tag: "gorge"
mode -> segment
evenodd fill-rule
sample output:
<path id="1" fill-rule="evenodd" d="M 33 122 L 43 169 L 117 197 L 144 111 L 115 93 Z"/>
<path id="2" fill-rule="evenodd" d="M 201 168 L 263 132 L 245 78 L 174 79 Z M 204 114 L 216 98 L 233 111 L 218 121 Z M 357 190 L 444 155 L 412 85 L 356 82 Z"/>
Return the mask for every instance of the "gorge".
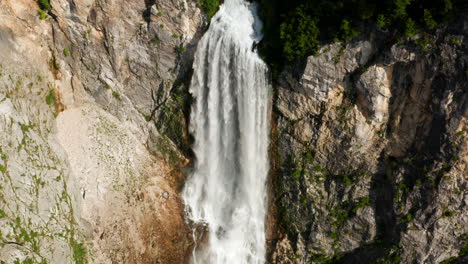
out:
<path id="1" fill-rule="evenodd" d="M 468 24 L 465 0 L 289 0 L 222 0 L 0 0 L 0 263 L 12 264 L 95 264 L 269 263 L 274 264 L 345 263 L 459 264 L 468 262 L 468 212 L 467 207 L 468 119 Z"/>

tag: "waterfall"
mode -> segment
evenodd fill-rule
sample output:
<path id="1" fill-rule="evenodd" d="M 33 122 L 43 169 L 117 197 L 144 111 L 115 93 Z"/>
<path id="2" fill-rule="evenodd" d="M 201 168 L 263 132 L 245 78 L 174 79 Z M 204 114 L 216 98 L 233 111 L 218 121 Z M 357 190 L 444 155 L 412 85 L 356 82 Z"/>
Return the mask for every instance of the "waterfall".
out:
<path id="1" fill-rule="evenodd" d="M 260 264 L 265 262 L 266 179 L 269 167 L 268 158 L 268 146 L 271 99 L 269 82 L 267 76 L 267 67 L 254 50 L 253 45 L 262 39 L 261 29 L 262 25 L 257 15 L 257 5 L 240 0 L 226 0 L 212 20 L 210 27 L 199 43 L 195 57 L 193 74 L 190 91 L 195 100 L 192 110 L 190 130 L 195 139 L 193 148 L 196 158 L 193 171 L 189 176 L 182 194 L 187 209 L 188 217 L 195 222 L 203 224 L 208 228 L 208 239 L 194 248 L 192 263 L 199 264 Z"/>

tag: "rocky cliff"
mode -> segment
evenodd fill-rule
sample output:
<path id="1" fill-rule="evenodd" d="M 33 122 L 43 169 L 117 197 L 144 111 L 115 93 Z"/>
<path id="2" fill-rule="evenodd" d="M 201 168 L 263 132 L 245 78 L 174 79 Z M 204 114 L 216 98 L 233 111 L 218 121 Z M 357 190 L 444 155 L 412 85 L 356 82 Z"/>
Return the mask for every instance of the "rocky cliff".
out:
<path id="1" fill-rule="evenodd" d="M 185 102 L 187 77 L 195 44 L 206 24 L 200 11 L 193 1 L 166 0 L 160 1 L 51 0 L 51 10 L 40 10 L 35 0 L 1 0 L 0 6 L 0 263 L 156 263 L 183 263 L 192 242 L 190 229 L 186 226 L 178 191 L 182 182 L 178 165 L 186 163 Z"/>
<path id="2" fill-rule="evenodd" d="M 272 258 L 272 263 L 439 263 L 445 260 L 464 262 L 466 258 L 456 256 L 466 254 L 468 223 L 466 192 L 467 188 L 467 118 L 468 64 L 467 41 L 468 23 L 466 19 L 453 22 L 441 28 L 424 43 L 419 40 L 390 44 L 385 32 L 370 29 L 361 39 L 345 44 L 332 44 L 321 47 L 319 54 L 308 58 L 305 64 L 289 68 L 280 76 L 275 103 L 276 122 L 273 129 L 274 197 L 280 230 L 272 242 L 276 242 L 276 248 Z"/>
<path id="3" fill-rule="evenodd" d="M 206 17 L 191 0 L 51 0 L 51 10 L 40 11 L 35 0 L 0 0 L 0 263 L 186 263 L 192 244 L 191 231 L 185 221 L 179 193 L 184 178 L 179 169 L 188 164 L 191 157 L 187 124 L 191 99 L 188 92 L 194 50 L 207 25 Z M 468 55 L 466 18 L 441 27 L 430 38 L 392 44 L 385 33 L 369 28 L 362 38 L 346 43 L 322 46 L 318 55 L 309 57 L 302 65 L 287 66 L 274 86 L 274 115 L 272 127 L 270 208 L 268 233 L 271 263 L 415 263 L 466 262 L 468 217 L 466 200 Z"/>

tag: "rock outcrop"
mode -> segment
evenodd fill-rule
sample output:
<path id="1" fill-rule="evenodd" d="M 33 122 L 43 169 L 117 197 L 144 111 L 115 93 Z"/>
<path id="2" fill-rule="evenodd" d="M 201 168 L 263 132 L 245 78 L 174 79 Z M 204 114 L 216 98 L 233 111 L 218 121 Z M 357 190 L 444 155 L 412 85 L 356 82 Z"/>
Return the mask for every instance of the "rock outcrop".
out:
<path id="1" fill-rule="evenodd" d="M 303 72 L 295 68 L 284 71 L 279 81 L 275 106 L 277 119 L 272 136 L 277 153 L 273 156 L 276 169 L 274 173 L 275 195 L 280 229 L 271 263 L 324 263 L 331 260 L 340 263 L 437 263 L 459 255 L 467 245 L 468 218 L 466 196 L 468 111 L 467 104 L 468 76 L 466 71 L 468 62 L 467 43 L 468 26 L 466 19 L 452 23 L 436 32 L 434 36 L 420 46 L 410 42 L 388 46 L 383 37 L 384 33 L 373 31 L 365 38 L 345 45 L 333 44 L 322 47 L 318 55 L 309 57 Z"/>
<path id="2" fill-rule="evenodd" d="M 192 243 L 191 232 L 185 221 L 179 191 L 183 178 L 177 167 L 186 162 L 187 146 L 186 124 L 187 106 L 187 88 L 194 48 L 207 22 L 193 1 L 175 0 L 156 1 L 52 0 L 50 11 L 41 12 L 35 0 L 5 0 L 0 3 L 0 263 L 184 263 Z"/>

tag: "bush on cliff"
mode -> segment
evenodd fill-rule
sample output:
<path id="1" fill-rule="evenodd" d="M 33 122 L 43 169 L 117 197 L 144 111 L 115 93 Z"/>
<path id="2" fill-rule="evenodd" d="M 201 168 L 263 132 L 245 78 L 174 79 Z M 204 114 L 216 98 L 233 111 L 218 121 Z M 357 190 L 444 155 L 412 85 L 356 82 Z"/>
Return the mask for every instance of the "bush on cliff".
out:
<path id="1" fill-rule="evenodd" d="M 48 0 L 38 0 L 39 7 L 43 10 L 50 10 L 51 8 L 50 1 Z"/>
<path id="2" fill-rule="evenodd" d="M 261 17 L 264 23 L 264 39 L 260 45 L 260 52 L 263 58 L 272 66 L 274 71 L 279 69 L 280 65 L 314 54 L 320 44 L 339 41 L 348 42 L 360 34 L 359 28 L 364 24 L 373 24 L 382 30 L 389 32 L 389 37 L 396 39 L 400 36 L 413 36 L 421 31 L 428 31 L 434 29 L 438 23 L 444 22 L 452 16 L 455 9 L 452 0 L 436 0 L 432 1 L 420 0 L 290 0 L 286 1 L 280 0 L 259 0 Z"/>
<path id="3" fill-rule="evenodd" d="M 220 4 L 220 1 L 218 0 L 197 0 L 197 3 L 198 7 L 202 9 L 207 15 L 210 20 L 213 16 L 214 16 L 218 9 Z"/>

